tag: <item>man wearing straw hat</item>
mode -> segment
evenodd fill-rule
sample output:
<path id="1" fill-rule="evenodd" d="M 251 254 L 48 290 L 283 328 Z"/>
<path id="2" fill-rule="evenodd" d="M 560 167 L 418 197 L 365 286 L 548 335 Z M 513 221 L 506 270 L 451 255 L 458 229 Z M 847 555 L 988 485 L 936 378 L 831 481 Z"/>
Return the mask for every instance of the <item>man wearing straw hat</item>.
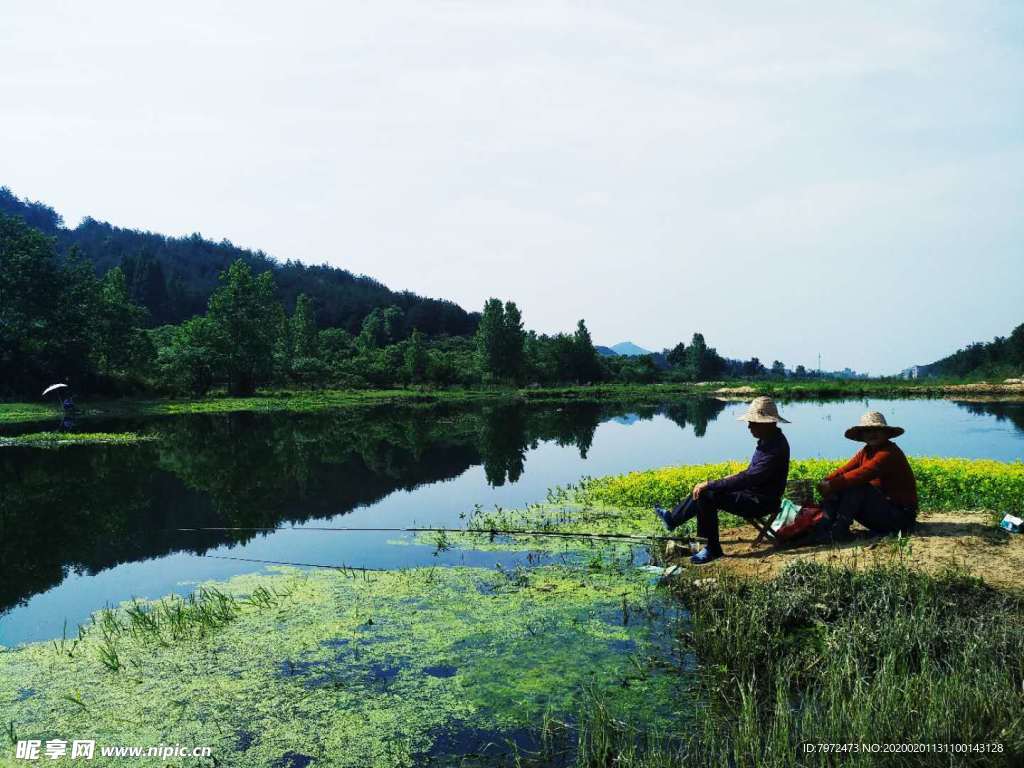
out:
<path id="1" fill-rule="evenodd" d="M 757 397 L 750 405 L 746 413 L 736 420 L 747 422 L 749 431 L 757 440 L 757 446 L 748 468 L 734 475 L 719 480 L 697 483 L 689 497 L 670 511 L 655 506 L 655 512 L 671 530 L 696 516 L 698 536 L 706 539 L 706 547 L 690 558 L 692 563 L 702 565 L 721 557 L 723 553 L 719 538 L 718 510 L 723 510 L 744 518 L 756 518 L 771 514 L 779 508 L 788 477 L 790 451 L 788 442 L 777 424 L 789 422 L 781 417 L 773 400 L 767 397 Z"/>
<path id="2" fill-rule="evenodd" d="M 918 502 L 915 476 L 904 453 L 891 439 L 904 433 L 903 427 L 889 426 L 880 412 L 868 412 L 862 416 L 858 424 L 845 431 L 846 438 L 866 444 L 846 464 L 829 474 L 819 485 L 826 517 L 820 532 L 838 539 L 847 536 L 854 520 L 875 533 L 907 532 L 912 529 L 916 521 Z"/>

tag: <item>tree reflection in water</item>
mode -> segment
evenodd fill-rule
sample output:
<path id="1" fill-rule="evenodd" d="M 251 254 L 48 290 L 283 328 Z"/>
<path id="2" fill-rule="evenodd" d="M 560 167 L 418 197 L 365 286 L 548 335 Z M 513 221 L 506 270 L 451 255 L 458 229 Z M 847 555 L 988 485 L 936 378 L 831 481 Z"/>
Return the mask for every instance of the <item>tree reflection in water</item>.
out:
<path id="1" fill-rule="evenodd" d="M 158 441 L 129 446 L 79 446 L 50 451 L 28 448 L 5 448 L 0 454 L 0 613 L 60 583 L 71 572 L 93 574 L 116 565 L 183 552 L 201 554 L 228 543 L 243 543 L 261 534 L 250 531 L 225 531 L 199 536 L 169 528 L 268 528 L 334 516 L 376 502 L 394 492 L 454 478 L 481 464 L 492 487 L 516 482 L 523 474 L 528 450 L 544 442 L 576 447 L 585 459 L 599 423 L 632 413 L 645 420 L 661 412 L 681 427 L 691 424 L 699 437 L 725 404 L 705 398 L 656 407 L 584 403 L 547 407 L 523 404 L 478 407 L 376 408 L 313 414 L 264 414 L 192 415 L 110 425 L 111 432 L 133 429 L 156 433 Z"/>
<path id="2" fill-rule="evenodd" d="M 975 415 L 992 415 L 999 421 L 1010 421 L 1019 431 L 1024 432 L 1024 403 L 1018 402 L 973 402 L 957 401 L 956 404 L 960 407 Z"/>

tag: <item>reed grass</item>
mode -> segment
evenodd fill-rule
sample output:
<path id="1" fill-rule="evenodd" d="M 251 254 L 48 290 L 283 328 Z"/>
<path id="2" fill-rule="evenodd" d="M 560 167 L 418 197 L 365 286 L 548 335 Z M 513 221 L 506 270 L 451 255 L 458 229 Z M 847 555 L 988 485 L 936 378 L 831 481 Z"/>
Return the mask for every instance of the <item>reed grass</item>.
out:
<path id="1" fill-rule="evenodd" d="M 679 640 L 701 660 L 694 722 L 660 738 L 645 732 L 643 725 L 614 720 L 599 696 L 586 702 L 574 727 L 578 740 L 573 758 L 562 762 L 580 767 L 650 768 L 677 765 L 740 768 L 795 768 L 799 766 L 1019 766 L 1024 760 L 1024 597 L 993 590 L 979 580 L 954 570 L 935 577 L 917 571 L 899 559 L 861 571 L 810 563 L 796 563 L 770 581 L 720 574 L 713 587 L 682 579 L 673 589 L 691 611 L 691 624 Z M 829 754 L 805 752 L 806 744 L 857 745 Z M 908 752 L 885 752 L 885 745 L 941 745 Z M 955 745 L 976 745 L 970 753 Z"/>
<path id="2" fill-rule="evenodd" d="M 276 606 L 291 594 L 289 590 L 260 586 L 247 595 L 241 597 L 223 592 L 215 587 L 204 587 L 184 597 L 170 596 L 155 602 L 134 601 L 121 607 L 104 609 L 93 615 L 89 625 L 79 627 L 78 638 L 68 645 L 66 628 L 62 639 L 53 643 L 57 655 L 72 658 L 80 643 L 88 643 L 92 648 L 96 658 L 107 671 L 115 673 L 125 669 L 122 644 L 126 641 L 135 647 L 149 646 L 168 647 L 184 641 L 201 639 L 232 622 L 247 608 L 268 609 Z"/>

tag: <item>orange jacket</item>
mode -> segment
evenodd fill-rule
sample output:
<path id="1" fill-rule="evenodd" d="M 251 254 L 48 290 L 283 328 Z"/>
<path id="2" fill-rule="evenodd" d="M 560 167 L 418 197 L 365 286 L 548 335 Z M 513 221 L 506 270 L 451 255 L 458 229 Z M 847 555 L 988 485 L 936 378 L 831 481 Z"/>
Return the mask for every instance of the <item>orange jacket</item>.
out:
<path id="1" fill-rule="evenodd" d="M 887 441 L 878 447 L 866 446 L 855 454 L 846 464 L 829 474 L 826 478 L 834 491 L 841 491 L 852 486 L 869 483 L 875 486 L 890 500 L 904 507 L 917 510 L 918 504 L 916 482 L 913 472 L 905 455 L 895 443 Z"/>

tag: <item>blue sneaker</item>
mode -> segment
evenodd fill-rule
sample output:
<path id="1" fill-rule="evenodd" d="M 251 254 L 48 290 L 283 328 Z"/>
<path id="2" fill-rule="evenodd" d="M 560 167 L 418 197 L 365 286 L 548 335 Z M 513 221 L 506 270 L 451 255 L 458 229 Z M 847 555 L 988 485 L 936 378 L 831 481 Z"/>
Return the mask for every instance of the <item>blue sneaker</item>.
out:
<path id="1" fill-rule="evenodd" d="M 701 551 L 695 554 L 690 557 L 690 563 L 697 565 L 705 565 L 723 556 L 723 552 L 721 548 L 711 549 L 705 546 Z"/>
<path id="2" fill-rule="evenodd" d="M 663 521 L 669 531 L 674 530 L 678 525 L 672 520 L 671 513 L 667 510 L 658 505 L 654 505 L 654 513 Z"/>

